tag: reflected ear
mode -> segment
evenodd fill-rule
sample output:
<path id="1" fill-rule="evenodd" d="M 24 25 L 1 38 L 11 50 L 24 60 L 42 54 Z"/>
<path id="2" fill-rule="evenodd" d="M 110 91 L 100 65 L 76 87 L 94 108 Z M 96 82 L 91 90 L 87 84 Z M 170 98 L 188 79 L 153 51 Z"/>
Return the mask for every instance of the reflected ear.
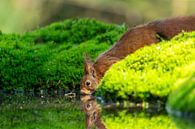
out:
<path id="1" fill-rule="evenodd" d="M 96 76 L 94 66 L 93 68 L 93 63 L 90 58 L 87 54 L 84 54 L 84 70 L 85 74 L 90 74 L 94 76 L 95 77 Z"/>
<path id="2" fill-rule="evenodd" d="M 95 112 L 87 114 L 85 117 L 86 117 L 86 125 L 87 129 L 92 129 L 92 127 L 94 127 L 96 123 L 97 114 L 96 111 Z"/>
<path id="3" fill-rule="evenodd" d="M 94 120 L 93 122 L 90 115 L 85 115 L 86 129 L 93 129 L 91 128 L 95 125 Z"/>

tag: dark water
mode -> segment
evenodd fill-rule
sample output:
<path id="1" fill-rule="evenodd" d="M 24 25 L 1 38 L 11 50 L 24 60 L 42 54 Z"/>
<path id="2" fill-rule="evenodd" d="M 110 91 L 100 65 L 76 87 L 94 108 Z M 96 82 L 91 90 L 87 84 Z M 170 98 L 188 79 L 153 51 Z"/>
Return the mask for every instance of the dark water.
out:
<path id="1" fill-rule="evenodd" d="M 24 91 L 20 91 L 11 95 L 0 92 L 0 129 L 86 129 L 91 129 L 95 128 L 102 129 L 195 129 L 195 123 L 193 119 L 188 119 L 176 118 L 168 115 L 165 109 L 165 105 L 159 102 L 155 103 L 148 103 L 144 102 L 140 103 L 127 102 L 105 103 L 101 98 L 97 98 L 93 96 L 81 96 L 78 100 L 75 93 L 63 93 L 59 91 L 55 91 L 52 95 L 47 95 L 44 90 L 35 95 L 32 91 L 32 94 L 24 95 Z"/>

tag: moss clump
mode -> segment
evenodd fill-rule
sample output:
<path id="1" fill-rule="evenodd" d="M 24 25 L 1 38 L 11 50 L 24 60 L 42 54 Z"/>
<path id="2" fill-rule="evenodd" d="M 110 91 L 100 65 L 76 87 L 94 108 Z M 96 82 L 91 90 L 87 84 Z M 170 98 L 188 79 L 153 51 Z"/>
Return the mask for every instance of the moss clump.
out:
<path id="1" fill-rule="evenodd" d="M 156 96 L 162 98 L 167 97 L 171 91 L 173 87 L 173 85 L 179 78 L 183 76 L 185 69 L 180 69 L 186 65 L 190 65 L 195 59 L 195 31 L 190 33 L 185 33 L 181 34 L 170 41 L 162 41 L 161 43 L 150 46 L 145 47 L 141 49 L 130 55 L 123 60 L 113 65 L 107 72 L 101 82 L 99 90 L 104 97 L 108 99 L 112 98 L 113 99 L 120 99 L 118 98 L 127 99 L 130 97 L 138 97 L 143 99 L 147 99 Z"/>
<path id="2" fill-rule="evenodd" d="M 185 78 L 181 80 L 177 83 L 176 82 L 176 87 L 180 87 L 174 91 L 174 92 L 170 94 L 167 105 L 168 105 L 169 109 L 172 109 L 174 114 L 174 111 L 178 111 L 185 112 L 194 113 L 195 116 L 195 72 L 194 72 L 191 77 Z M 191 67 L 191 68 L 195 69 L 195 62 L 193 67 Z M 170 112 L 171 114 L 171 111 Z"/>
<path id="3" fill-rule="evenodd" d="M 90 40 L 94 40 L 98 43 L 106 42 L 108 44 L 113 44 L 118 38 L 126 29 L 126 27 L 122 25 L 123 26 L 108 24 L 94 20 L 95 19 L 68 19 L 70 20 L 61 21 L 63 22 L 54 23 L 46 27 L 38 29 L 32 32 L 26 33 L 24 37 L 31 40 L 36 43 L 47 42 L 54 42 L 58 44 L 63 43 L 79 44 Z"/>
<path id="4" fill-rule="evenodd" d="M 24 89 L 38 88 L 42 87 L 43 88 L 63 88 L 69 90 L 73 90 L 79 88 L 79 83 L 83 73 L 83 52 L 88 53 L 93 56 L 91 58 L 96 58 L 99 54 L 109 48 L 121 35 L 126 30 L 126 26 L 112 25 L 107 24 L 91 19 L 72 19 L 53 24 L 43 28 L 38 29 L 34 31 L 25 33 L 23 35 L 11 34 L 0 34 L 0 87 L 4 89 L 26 88 Z"/>

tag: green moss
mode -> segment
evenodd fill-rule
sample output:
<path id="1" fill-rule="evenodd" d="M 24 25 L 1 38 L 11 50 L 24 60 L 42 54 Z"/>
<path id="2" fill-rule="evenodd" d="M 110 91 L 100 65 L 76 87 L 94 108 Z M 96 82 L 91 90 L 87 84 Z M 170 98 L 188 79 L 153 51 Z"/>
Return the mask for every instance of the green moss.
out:
<path id="1" fill-rule="evenodd" d="M 106 73 L 104 77 L 101 82 L 99 92 L 100 90 L 102 95 L 106 98 L 118 99 L 119 98 L 127 99 L 130 97 L 138 97 L 144 99 L 150 98 L 156 96 L 162 98 L 167 97 L 171 91 L 173 87 L 173 85 L 180 77 L 184 76 L 185 70 L 185 65 L 189 65 L 195 61 L 195 32 L 189 33 L 184 33 L 176 37 L 170 41 L 162 41 L 161 43 L 150 46 L 145 47 L 141 49 L 130 55 L 123 60 L 113 65 Z M 191 73 L 195 69 L 191 69 Z"/>
<path id="2" fill-rule="evenodd" d="M 69 90 L 79 89 L 79 83 L 83 73 L 83 53 L 89 53 L 94 60 L 99 54 L 107 49 L 126 31 L 126 27 L 124 26 L 106 24 L 92 19 L 71 19 L 60 22 L 52 24 L 46 27 L 35 30 L 31 32 L 24 33 L 23 35 L 11 34 L 4 34 L 0 35 L 0 86 L 4 89 L 24 88 L 28 89 L 41 87 L 46 88 L 50 87 L 53 88 L 63 88 Z"/>
<path id="3" fill-rule="evenodd" d="M 32 32 L 28 33 L 23 37 L 27 37 L 25 38 L 30 39 L 38 43 L 43 42 L 51 42 L 51 41 L 59 44 L 60 43 L 67 43 L 78 44 L 94 39 L 99 43 L 100 42 L 105 42 L 109 44 L 111 44 L 118 39 L 118 35 L 124 32 L 125 28 L 124 26 L 111 25 L 100 22 L 93 19 L 71 19 L 61 22 L 57 23 L 53 23 L 52 25 L 42 28 L 36 30 Z"/>
<path id="4" fill-rule="evenodd" d="M 195 113 L 195 71 L 190 77 L 179 80 L 180 81 L 176 83 L 176 87 L 179 87 L 174 92 L 170 94 L 167 105 L 173 110 L 177 111 Z M 194 62 L 193 67 L 189 67 L 190 70 L 195 69 L 195 64 Z"/>

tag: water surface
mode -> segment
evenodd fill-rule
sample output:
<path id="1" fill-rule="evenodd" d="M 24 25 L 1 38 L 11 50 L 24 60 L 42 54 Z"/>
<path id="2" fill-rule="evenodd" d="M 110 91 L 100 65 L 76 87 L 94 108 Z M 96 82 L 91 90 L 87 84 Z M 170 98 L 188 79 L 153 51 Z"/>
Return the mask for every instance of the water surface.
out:
<path id="1" fill-rule="evenodd" d="M 74 98 L 74 94 L 72 97 L 67 97 L 67 95 L 59 96 L 32 96 L 14 95 L 9 96 L 0 96 L 0 129 L 86 129 L 84 128 L 91 129 L 96 127 L 100 129 L 195 129 L 194 120 L 188 120 L 170 117 L 167 113 L 162 103 L 135 103 L 129 102 L 105 103 L 101 101 L 97 101 L 95 97 L 91 96 L 82 96 L 79 101 L 78 99 Z"/>

